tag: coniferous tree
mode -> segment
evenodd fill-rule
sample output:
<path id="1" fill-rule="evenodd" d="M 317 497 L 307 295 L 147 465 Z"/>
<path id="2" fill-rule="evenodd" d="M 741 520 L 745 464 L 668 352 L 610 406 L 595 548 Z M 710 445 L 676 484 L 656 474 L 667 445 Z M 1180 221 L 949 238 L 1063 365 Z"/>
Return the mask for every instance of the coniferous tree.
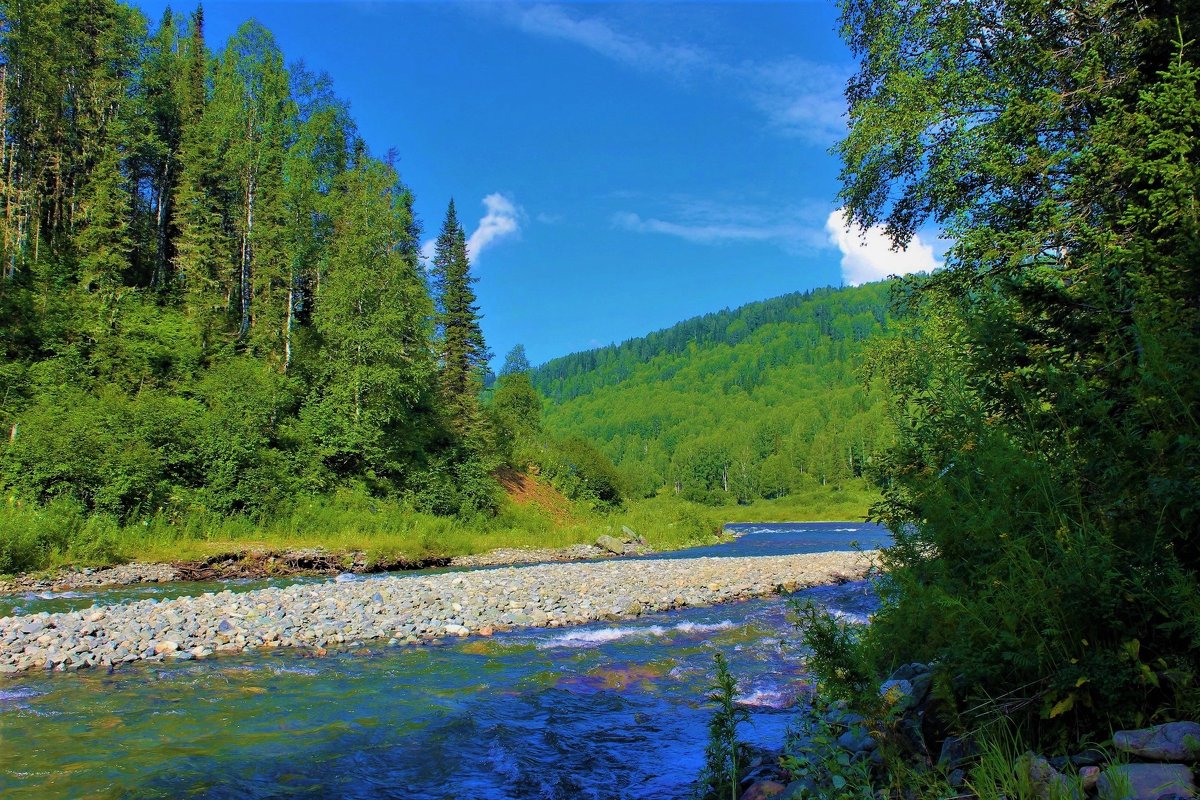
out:
<path id="1" fill-rule="evenodd" d="M 532 440 L 542 429 L 542 398 L 531 382 L 529 372 L 530 367 L 523 346 L 519 343 L 507 354 L 500 375 L 492 392 L 489 413 L 495 450 L 498 456 L 507 461 L 513 466 L 521 467 L 522 446 Z"/>
<path id="2" fill-rule="evenodd" d="M 479 419 L 478 395 L 482 387 L 483 372 L 489 357 L 480 325 L 480 315 L 472 285 L 476 279 L 470 273 L 469 257 L 464 230 L 458 220 L 453 200 L 451 200 L 436 246 L 433 262 L 433 273 L 438 299 L 439 360 L 441 389 L 451 427 L 457 434 L 469 440 L 476 432 Z"/>
<path id="3" fill-rule="evenodd" d="M 150 273 L 148 283 L 157 293 L 164 294 L 173 289 L 170 273 L 173 256 L 174 232 L 172 220 L 172 209 L 179 178 L 179 157 L 183 120 L 182 105 L 185 75 L 182 31 L 169 7 L 164 13 L 158 29 L 148 42 L 142 68 L 140 97 L 150 130 L 141 149 L 136 176 L 149 186 L 149 200 L 147 220 Z"/>
<path id="4" fill-rule="evenodd" d="M 517 343 L 506 356 L 500 372 L 501 377 L 517 373 L 528 373 L 531 369 L 523 344 Z"/>
<path id="5" fill-rule="evenodd" d="M 199 8 L 193 16 L 184 63 L 184 77 L 180 86 L 182 127 L 179 158 L 180 177 L 173 210 L 174 226 L 178 231 L 174 255 L 175 274 L 182 291 L 184 309 L 196 330 L 203 356 L 210 359 L 225 341 L 225 314 L 229 289 L 225 272 L 234 255 L 224 214 L 227 198 L 216 116 L 210 109 L 207 85 L 209 54 L 204 40 L 203 13 Z"/>

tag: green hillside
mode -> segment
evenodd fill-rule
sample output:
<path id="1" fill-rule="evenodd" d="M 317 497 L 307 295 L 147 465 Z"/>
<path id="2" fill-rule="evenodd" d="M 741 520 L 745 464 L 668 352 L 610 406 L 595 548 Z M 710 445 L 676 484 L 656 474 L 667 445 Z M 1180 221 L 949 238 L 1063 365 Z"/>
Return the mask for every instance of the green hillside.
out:
<path id="1" fill-rule="evenodd" d="M 672 486 L 689 499 L 717 503 L 779 497 L 808 488 L 859 477 L 872 454 L 892 436 L 881 392 L 867 392 L 861 370 L 868 342 L 888 332 L 889 282 L 859 287 L 796 293 L 694 318 L 641 338 L 552 360 L 533 372 L 533 382 L 548 399 L 544 424 L 552 434 L 582 436 L 600 445 L 626 475 L 632 495 L 650 495 L 662 486 Z"/>

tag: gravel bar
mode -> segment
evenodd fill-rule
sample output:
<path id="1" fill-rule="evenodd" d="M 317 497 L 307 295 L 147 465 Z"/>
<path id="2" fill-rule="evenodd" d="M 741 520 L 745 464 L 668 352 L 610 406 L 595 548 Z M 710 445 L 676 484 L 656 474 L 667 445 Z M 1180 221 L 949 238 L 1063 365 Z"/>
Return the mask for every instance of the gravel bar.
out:
<path id="1" fill-rule="evenodd" d="M 382 577 L 264 589 L 244 593 L 222 592 L 162 601 L 150 600 L 72 612 L 0 618 L 0 674 L 34 669 L 73 670 L 145 660 L 206 658 L 215 654 L 281 647 L 304 647 L 320 651 L 360 646 L 367 640 L 387 640 L 388 645 L 415 644 L 438 638 L 484 635 L 515 627 L 558 627 L 603 620 L 629 619 L 654 611 L 712 605 L 863 577 L 870 563 L 870 553 L 832 552 L 807 555 L 565 563 L 451 573 Z"/>

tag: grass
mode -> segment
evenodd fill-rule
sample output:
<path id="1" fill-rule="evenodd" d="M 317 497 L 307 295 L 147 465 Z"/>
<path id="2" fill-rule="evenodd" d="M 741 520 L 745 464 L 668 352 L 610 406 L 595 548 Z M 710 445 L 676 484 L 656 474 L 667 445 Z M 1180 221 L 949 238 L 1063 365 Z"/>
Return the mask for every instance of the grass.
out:
<path id="1" fill-rule="evenodd" d="M 864 480 L 854 479 L 837 485 L 817 486 L 773 500 L 759 500 L 748 505 L 722 507 L 726 522 L 777 522 L 800 521 L 806 522 L 833 521 L 864 521 L 870 505 L 879 499 L 878 491 Z"/>
<path id="2" fill-rule="evenodd" d="M 557 522 L 552 511 L 504 500 L 497 516 L 441 517 L 419 512 L 402 503 L 368 498 L 348 491 L 328 497 L 298 500 L 273 518 L 227 517 L 200 509 L 173 515 L 161 514 L 123 526 L 111 517 L 85 514 L 74 504 L 60 502 L 39 508 L 11 499 L 0 507 L 0 574 L 70 565 L 97 566 L 130 560 L 147 561 L 195 560 L 226 552 L 255 549 L 324 548 L 334 552 L 363 551 L 376 560 L 406 558 L 412 560 L 480 553 L 499 548 L 557 548 L 594 541 L 602 533 L 619 535 L 623 526 L 640 533 L 658 551 L 713 543 L 720 534 L 724 523 L 733 521 L 834 520 L 862 519 L 874 495 L 863 485 L 814 490 L 795 496 L 743 506 L 705 506 L 680 499 L 668 491 L 650 499 L 628 501 L 618 510 L 602 511 L 575 504 L 569 519 Z"/>

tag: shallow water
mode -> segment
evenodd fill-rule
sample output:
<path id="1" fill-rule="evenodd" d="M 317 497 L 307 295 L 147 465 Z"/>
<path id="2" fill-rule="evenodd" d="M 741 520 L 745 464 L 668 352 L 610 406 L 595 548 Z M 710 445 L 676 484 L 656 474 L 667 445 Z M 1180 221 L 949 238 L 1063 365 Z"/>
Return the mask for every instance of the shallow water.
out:
<path id="1" fill-rule="evenodd" d="M 805 523 L 732 523 L 725 526 L 726 530 L 738 537 L 730 542 L 656 554 L 648 558 L 679 558 L 709 556 L 732 557 L 783 555 L 835 551 L 868 550 L 890 545 L 892 540 L 890 532 L 886 528 L 872 523 L 860 522 L 809 522 Z"/>
<path id="2" fill-rule="evenodd" d="M 0 680 L 0 794 L 6 798 L 103 797 L 567 798 L 685 798 L 701 765 L 711 709 L 704 700 L 716 651 L 727 655 L 752 721 L 740 731 L 745 740 L 778 747 L 790 717 L 785 710 L 807 697 L 802 654 L 781 597 L 710 608 L 660 613 L 619 624 L 603 623 L 564 629 L 531 629 L 414 648 L 363 647 L 349 653 L 318 657 L 291 649 L 197 661 L 127 666 L 113 673 L 31 674 Z M 876 602 L 864 583 L 801 591 L 840 614 L 864 620 Z"/>

